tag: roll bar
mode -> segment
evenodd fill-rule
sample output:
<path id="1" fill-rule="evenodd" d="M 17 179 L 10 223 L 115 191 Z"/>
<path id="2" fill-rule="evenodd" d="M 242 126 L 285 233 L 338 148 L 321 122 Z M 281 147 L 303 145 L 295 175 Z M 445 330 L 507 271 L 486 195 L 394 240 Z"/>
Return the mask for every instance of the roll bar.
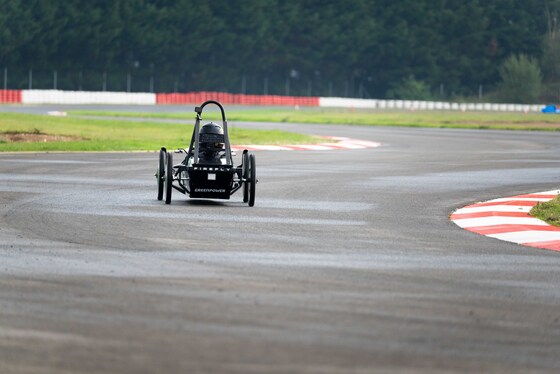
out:
<path id="1" fill-rule="evenodd" d="M 193 134 L 189 148 L 189 154 L 193 151 L 193 164 L 198 164 L 200 122 L 202 118 L 202 113 L 205 106 L 209 104 L 213 104 L 219 107 L 222 117 L 222 122 L 224 134 L 225 146 L 226 165 L 233 166 L 231 155 L 231 147 L 229 139 L 229 135 L 225 113 L 223 106 L 218 102 L 214 100 L 205 101 L 201 106 L 195 107 L 196 117 L 195 125 L 193 130 Z"/>

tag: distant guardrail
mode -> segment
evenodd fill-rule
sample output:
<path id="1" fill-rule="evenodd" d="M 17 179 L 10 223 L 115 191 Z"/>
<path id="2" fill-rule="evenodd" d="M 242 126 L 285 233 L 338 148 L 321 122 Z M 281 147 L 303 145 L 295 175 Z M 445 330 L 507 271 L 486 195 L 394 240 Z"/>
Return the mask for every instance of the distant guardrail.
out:
<path id="1" fill-rule="evenodd" d="M 348 98 L 337 98 L 331 97 L 329 98 L 319 98 L 319 106 L 324 107 L 354 108 L 359 109 L 387 109 L 410 110 L 437 110 L 460 111 L 493 111 L 516 112 L 540 112 L 544 105 L 513 104 L 501 103 L 467 103 L 453 102 L 431 101 L 399 100 L 356 99 Z"/>
<path id="2" fill-rule="evenodd" d="M 234 94 L 218 92 L 162 93 L 138 93 L 122 92 L 88 91 L 38 90 L 0 90 L 0 103 L 43 104 L 91 104 L 144 105 L 187 104 L 197 104 L 212 99 L 227 105 L 285 106 L 302 106 L 359 109 L 401 110 L 423 110 L 474 111 L 523 112 L 540 112 L 545 105 L 510 104 L 504 103 L 471 103 L 430 101 L 363 99 L 332 97 L 307 97 L 295 96 Z"/>
<path id="3" fill-rule="evenodd" d="M 0 90 L 0 103 L 19 103 L 23 102 L 21 97 L 22 93 L 21 90 Z"/>
<path id="4" fill-rule="evenodd" d="M 199 104 L 208 100 L 216 100 L 223 104 L 230 105 L 246 105 L 269 106 L 319 106 L 319 97 L 290 96 L 270 95 L 258 95 L 236 94 L 217 92 L 193 92 L 189 93 L 161 93 L 155 94 L 157 104 Z"/>
<path id="5" fill-rule="evenodd" d="M 155 95 L 151 93 L 106 92 L 72 91 L 52 90 L 22 90 L 22 104 L 67 104 L 71 105 L 76 104 L 113 104 L 152 105 L 156 104 Z"/>

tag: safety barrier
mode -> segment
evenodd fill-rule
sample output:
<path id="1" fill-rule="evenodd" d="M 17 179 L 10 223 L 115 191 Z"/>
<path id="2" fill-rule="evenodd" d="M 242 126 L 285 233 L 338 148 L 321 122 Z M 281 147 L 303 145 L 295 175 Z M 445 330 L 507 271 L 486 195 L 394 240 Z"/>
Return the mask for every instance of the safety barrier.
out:
<path id="1" fill-rule="evenodd" d="M 208 100 L 216 100 L 225 105 L 285 106 L 297 107 L 301 106 L 359 109 L 400 110 L 427 110 L 476 111 L 523 112 L 540 112 L 545 105 L 508 104 L 504 103 L 465 103 L 434 101 L 361 99 L 330 97 L 303 97 L 295 96 L 234 94 L 218 92 L 162 93 L 98 92 L 80 91 L 45 90 L 0 90 L 0 103 L 47 104 L 136 104 L 140 105 L 183 104 L 196 105 Z"/>
<path id="2" fill-rule="evenodd" d="M 158 93 L 156 100 L 157 104 L 199 104 L 208 100 L 216 100 L 225 105 L 246 105 L 269 106 L 319 106 L 319 97 L 313 97 L 280 96 L 276 95 L 256 95 L 234 94 L 218 92 L 192 92 L 190 93 Z"/>
<path id="3" fill-rule="evenodd" d="M 0 90 L 0 103 L 21 103 L 22 101 L 22 91 L 20 90 Z"/>
<path id="4" fill-rule="evenodd" d="M 440 110 L 463 111 L 492 111 L 515 112 L 540 112 L 545 105 L 509 104 L 485 103 L 458 103 L 446 102 L 424 101 L 400 100 L 355 99 L 347 98 L 337 98 L 333 97 L 325 98 L 321 97 L 319 100 L 319 107 L 326 107 L 350 108 L 361 109 L 383 109 L 408 110 L 412 111 L 417 110 Z"/>
<path id="5" fill-rule="evenodd" d="M 125 104 L 154 105 L 156 102 L 156 95 L 152 93 L 138 93 L 116 92 L 65 91 L 59 90 L 23 90 L 22 95 L 22 103 L 29 104 Z"/>

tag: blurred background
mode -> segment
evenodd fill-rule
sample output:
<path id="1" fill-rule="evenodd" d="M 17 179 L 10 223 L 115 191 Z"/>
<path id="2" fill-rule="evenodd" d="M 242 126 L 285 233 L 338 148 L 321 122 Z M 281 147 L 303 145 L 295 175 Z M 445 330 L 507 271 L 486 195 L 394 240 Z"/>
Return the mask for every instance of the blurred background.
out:
<path id="1" fill-rule="evenodd" d="M 424 100 L 453 100 L 525 103 L 560 100 L 560 38 L 558 22 L 560 0 L 398 0 L 236 0 L 106 0 L 0 0 L 0 89 L 43 89 L 140 92 L 174 92 L 217 91 L 230 93 Z"/>

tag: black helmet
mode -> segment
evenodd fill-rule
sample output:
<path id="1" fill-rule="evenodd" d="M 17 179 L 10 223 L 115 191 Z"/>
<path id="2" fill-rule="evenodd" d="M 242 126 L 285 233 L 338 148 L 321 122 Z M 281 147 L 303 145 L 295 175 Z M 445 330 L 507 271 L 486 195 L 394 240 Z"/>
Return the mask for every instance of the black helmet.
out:
<path id="1" fill-rule="evenodd" d="M 222 127 L 215 123 L 211 122 L 204 125 L 200 128 L 199 135 L 199 143 L 200 157 L 206 160 L 214 160 L 220 158 L 220 153 L 224 148 L 224 132 Z"/>
<path id="2" fill-rule="evenodd" d="M 219 124 L 212 122 L 210 122 L 205 125 L 203 125 L 200 129 L 200 133 L 203 134 L 207 134 L 224 135 L 224 129 L 222 129 L 222 126 L 218 125 Z"/>
<path id="3" fill-rule="evenodd" d="M 222 127 L 215 123 L 211 122 L 202 126 L 200 130 L 200 135 L 205 134 L 210 134 L 220 136 L 223 138 L 224 133 Z"/>

